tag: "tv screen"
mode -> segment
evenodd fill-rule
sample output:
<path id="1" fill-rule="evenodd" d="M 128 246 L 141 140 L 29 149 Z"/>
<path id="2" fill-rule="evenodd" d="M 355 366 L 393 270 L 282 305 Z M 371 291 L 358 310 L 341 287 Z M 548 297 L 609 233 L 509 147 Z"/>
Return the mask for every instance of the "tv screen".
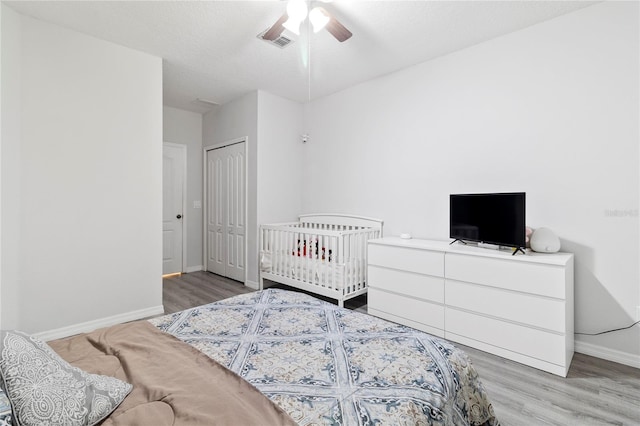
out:
<path id="1" fill-rule="evenodd" d="M 450 238 L 459 240 L 479 242 L 512 247 L 525 247 L 525 192 L 518 193 L 453 194 L 450 195 Z"/>

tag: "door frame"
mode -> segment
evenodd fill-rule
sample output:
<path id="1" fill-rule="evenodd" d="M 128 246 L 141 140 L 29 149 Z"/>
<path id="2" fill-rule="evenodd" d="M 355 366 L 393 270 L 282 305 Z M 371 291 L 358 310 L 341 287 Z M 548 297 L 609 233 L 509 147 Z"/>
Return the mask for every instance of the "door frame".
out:
<path id="1" fill-rule="evenodd" d="M 204 271 L 208 271 L 208 240 L 207 231 L 208 209 L 208 189 L 207 178 L 208 174 L 207 153 L 212 150 L 223 148 L 227 146 L 244 143 L 244 156 L 245 160 L 244 169 L 244 175 L 245 209 L 244 213 L 245 227 L 244 260 L 245 265 L 244 270 L 244 279 L 243 283 L 246 287 L 248 268 L 248 235 L 249 231 L 248 216 L 248 202 L 249 198 L 248 187 L 248 177 L 249 173 L 248 166 L 248 136 L 244 136 L 216 144 L 208 145 L 203 148 L 203 257 Z"/>
<path id="2" fill-rule="evenodd" d="M 180 149 L 182 152 L 183 161 L 182 186 L 182 219 L 181 223 L 182 229 L 182 246 L 181 273 L 186 273 L 187 247 L 187 195 L 187 145 L 169 142 L 163 142 L 163 147 L 168 146 Z"/>

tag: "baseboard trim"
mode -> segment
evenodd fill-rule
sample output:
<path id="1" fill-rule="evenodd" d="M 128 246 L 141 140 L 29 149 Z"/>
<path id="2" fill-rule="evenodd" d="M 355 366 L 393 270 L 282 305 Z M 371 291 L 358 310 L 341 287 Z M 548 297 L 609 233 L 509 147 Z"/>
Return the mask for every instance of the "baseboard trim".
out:
<path id="1" fill-rule="evenodd" d="M 34 336 L 42 340 L 47 341 L 66 337 L 95 330 L 96 329 L 113 325 L 164 314 L 164 307 L 160 305 L 154 307 L 138 310 L 99 319 L 76 324 L 60 328 L 33 334 Z"/>
<path id="2" fill-rule="evenodd" d="M 585 342 L 575 341 L 575 351 L 586 355 L 592 356 L 611 361 L 637 368 L 640 368 L 640 356 L 625 352 L 624 352 Z"/>
<path id="3" fill-rule="evenodd" d="M 190 273 L 204 270 L 204 266 L 202 265 L 198 265 L 196 266 L 192 266 L 186 267 L 185 272 L 186 273 Z"/>
<path id="4" fill-rule="evenodd" d="M 254 281 L 248 280 L 245 281 L 245 286 L 246 286 L 252 289 L 257 290 L 259 289 L 259 283 Z"/>

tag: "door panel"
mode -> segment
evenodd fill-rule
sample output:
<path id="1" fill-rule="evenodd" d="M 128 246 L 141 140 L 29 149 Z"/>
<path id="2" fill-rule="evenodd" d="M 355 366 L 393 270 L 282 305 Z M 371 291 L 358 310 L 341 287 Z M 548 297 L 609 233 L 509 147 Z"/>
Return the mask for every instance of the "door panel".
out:
<path id="1" fill-rule="evenodd" d="M 229 256 L 227 260 L 226 273 L 227 277 L 241 281 L 244 281 L 245 272 L 244 267 L 244 242 L 245 234 L 243 225 L 245 212 L 243 208 L 244 204 L 245 191 L 243 183 L 245 170 L 244 167 L 245 163 L 244 144 L 238 144 L 227 147 L 227 177 L 226 188 L 228 195 L 228 215 L 226 225 L 227 240 L 229 245 L 228 250 Z"/>
<path id="2" fill-rule="evenodd" d="M 223 235 L 224 197 L 222 176 L 223 178 L 223 167 L 221 155 L 217 150 L 207 151 L 207 188 L 208 192 L 207 197 L 208 202 L 207 215 L 208 252 L 207 266 L 207 270 L 220 275 L 224 275 L 225 265 L 225 257 Z"/>
<path id="3" fill-rule="evenodd" d="M 183 215 L 184 179 L 186 155 L 186 149 L 164 143 L 163 148 L 163 274 L 177 273 L 183 271 Z"/>
<path id="4" fill-rule="evenodd" d="M 237 258 L 237 267 L 240 269 L 244 270 L 245 268 L 244 256 L 245 250 L 245 236 L 243 235 L 236 235 L 236 247 L 238 255 Z"/>

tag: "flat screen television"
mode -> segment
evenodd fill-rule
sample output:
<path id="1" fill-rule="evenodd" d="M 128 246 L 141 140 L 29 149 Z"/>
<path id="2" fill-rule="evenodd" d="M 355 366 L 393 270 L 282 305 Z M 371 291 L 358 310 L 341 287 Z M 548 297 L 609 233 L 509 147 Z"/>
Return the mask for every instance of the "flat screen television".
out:
<path id="1" fill-rule="evenodd" d="M 469 194 L 450 194 L 450 238 L 455 240 L 479 242 L 503 246 L 519 248 L 525 247 L 525 192 L 516 193 L 491 193 Z"/>

